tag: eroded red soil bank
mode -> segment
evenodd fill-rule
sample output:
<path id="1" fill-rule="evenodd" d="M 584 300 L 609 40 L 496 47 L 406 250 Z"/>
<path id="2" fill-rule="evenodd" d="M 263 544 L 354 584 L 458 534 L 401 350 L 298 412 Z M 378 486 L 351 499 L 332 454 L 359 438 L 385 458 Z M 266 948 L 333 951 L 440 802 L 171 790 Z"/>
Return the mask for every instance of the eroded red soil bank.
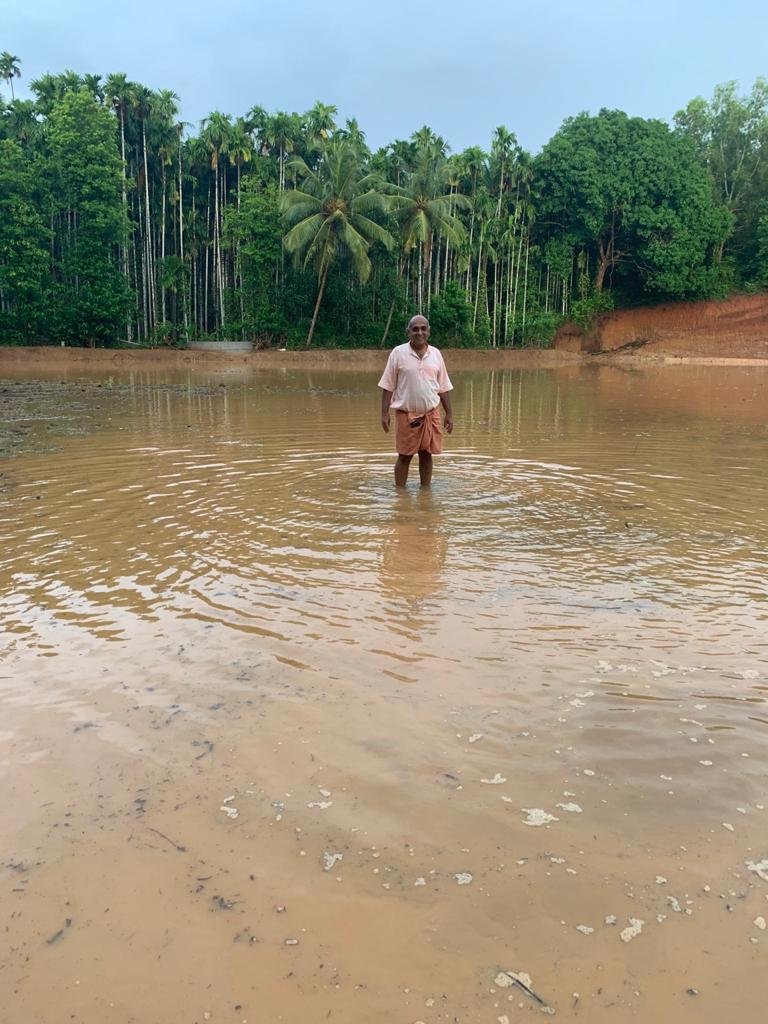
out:
<path id="1" fill-rule="evenodd" d="M 554 349 L 561 352 L 592 353 L 614 352 L 621 349 L 639 356 L 670 356 L 716 358 L 768 358 L 768 292 L 752 295 L 734 296 L 724 301 L 710 301 L 690 303 L 668 303 L 650 307 L 621 310 L 606 315 L 584 336 L 573 323 L 562 325 L 555 338 Z"/>

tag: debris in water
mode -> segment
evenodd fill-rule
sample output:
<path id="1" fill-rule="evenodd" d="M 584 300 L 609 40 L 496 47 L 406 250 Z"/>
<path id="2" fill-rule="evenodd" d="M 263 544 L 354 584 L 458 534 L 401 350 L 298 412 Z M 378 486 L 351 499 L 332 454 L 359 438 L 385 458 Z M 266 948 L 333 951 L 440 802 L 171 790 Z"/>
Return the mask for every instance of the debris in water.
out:
<path id="1" fill-rule="evenodd" d="M 755 926 L 761 930 L 766 930 L 766 921 L 764 917 L 758 916 L 753 923 Z"/>
<path id="2" fill-rule="evenodd" d="M 289 946 L 295 946 L 299 944 L 299 940 L 295 938 L 289 938 L 284 940 L 284 945 Z"/>
<path id="3" fill-rule="evenodd" d="M 211 901 L 215 909 L 226 911 L 232 910 L 239 901 L 234 898 L 230 899 L 222 896 L 212 896 Z"/>
<path id="4" fill-rule="evenodd" d="M 594 933 L 595 928 L 582 924 L 576 925 L 576 930 L 580 932 L 585 935 L 589 935 Z"/>
<path id="5" fill-rule="evenodd" d="M 468 872 L 460 872 L 453 875 L 458 885 L 466 885 L 470 884 L 473 880 L 473 875 Z"/>
<path id="6" fill-rule="evenodd" d="M 734 826 L 730 823 L 721 823 L 723 828 L 724 828 L 731 832 L 734 832 L 735 830 Z"/>
<path id="7" fill-rule="evenodd" d="M 629 926 L 622 930 L 620 934 L 620 937 L 623 942 L 628 942 L 640 934 L 645 923 L 643 919 L 631 918 Z"/>
<path id="8" fill-rule="evenodd" d="M 506 778 L 502 776 L 497 772 L 492 779 L 481 779 L 480 782 L 484 784 L 494 785 L 503 784 L 507 782 Z"/>
<path id="9" fill-rule="evenodd" d="M 617 924 L 617 919 L 616 915 L 610 914 L 605 917 L 604 922 L 607 925 L 611 926 Z"/>
<path id="10" fill-rule="evenodd" d="M 572 801 L 567 803 L 557 803 L 556 807 L 570 813 L 582 813 L 582 807 Z"/>
<path id="11" fill-rule="evenodd" d="M 462 788 L 458 777 L 449 772 L 444 772 L 437 776 L 437 781 L 444 785 L 449 785 L 457 789 Z"/>
<path id="12" fill-rule="evenodd" d="M 700 760 L 699 762 L 702 766 L 706 766 L 708 767 L 713 765 L 713 762 L 710 760 Z"/>
<path id="13" fill-rule="evenodd" d="M 469 743 L 473 744 L 477 742 L 483 738 L 483 734 L 477 733 L 469 736 Z"/>
<path id="14" fill-rule="evenodd" d="M 333 805 L 333 801 L 326 800 L 324 801 L 314 801 L 307 804 L 307 808 L 317 808 L 323 810 L 327 809 Z"/>
<path id="15" fill-rule="evenodd" d="M 680 904 L 676 897 L 672 896 L 668 896 L 667 901 L 674 913 L 681 913 L 682 909 Z"/>
<path id="16" fill-rule="evenodd" d="M 239 818 L 239 812 L 236 808 L 228 806 L 223 804 L 219 809 L 221 811 L 225 813 L 227 817 L 233 820 Z"/>
<path id="17" fill-rule="evenodd" d="M 414 887 L 426 886 L 426 881 L 424 877 L 418 877 L 414 882 Z"/>
<path id="18" fill-rule="evenodd" d="M 666 884 L 668 880 L 665 877 L 658 875 L 655 877 L 656 884 L 661 885 Z"/>
<path id="19" fill-rule="evenodd" d="M 64 926 L 46 940 L 46 944 L 51 945 L 55 944 L 61 939 L 62 939 L 66 931 L 72 924 L 72 919 L 68 918 L 65 921 Z"/>
<path id="20" fill-rule="evenodd" d="M 323 855 L 323 869 L 330 872 L 336 863 L 342 860 L 344 855 L 341 853 L 332 853 L 326 850 Z"/>
<path id="21" fill-rule="evenodd" d="M 521 808 L 528 817 L 524 820 L 524 824 L 536 827 L 545 825 L 560 820 L 543 809 L 537 808 Z"/>
<path id="22" fill-rule="evenodd" d="M 768 857 L 767 857 L 758 862 L 752 861 L 744 862 L 748 870 L 757 874 L 764 881 L 768 882 Z"/>

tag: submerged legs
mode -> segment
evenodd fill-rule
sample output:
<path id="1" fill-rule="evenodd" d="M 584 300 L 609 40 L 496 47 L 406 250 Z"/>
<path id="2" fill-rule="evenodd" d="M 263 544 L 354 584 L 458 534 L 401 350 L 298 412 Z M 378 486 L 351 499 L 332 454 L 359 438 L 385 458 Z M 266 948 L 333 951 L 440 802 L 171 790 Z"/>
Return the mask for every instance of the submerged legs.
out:
<path id="1" fill-rule="evenodd" d="M 427 451 L 418 451 L 419 463 L 419 473 L 421 485 L 426 488 L 431 485 L 433 466 L 433 461 L 431 453 Z M 394 468 L 395 483 L 397 487 L 406 487 L 410 464 L 413 457 L 412 455 L 399 455 Z"/>

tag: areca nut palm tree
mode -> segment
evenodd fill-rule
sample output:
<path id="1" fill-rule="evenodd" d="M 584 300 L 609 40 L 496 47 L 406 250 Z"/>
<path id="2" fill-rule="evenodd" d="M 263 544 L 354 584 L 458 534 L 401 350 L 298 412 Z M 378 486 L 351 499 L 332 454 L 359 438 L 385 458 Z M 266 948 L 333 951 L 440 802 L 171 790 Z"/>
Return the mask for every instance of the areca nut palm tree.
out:
<path id="1" fill-rule="evenodd" d="M 0 77 L 6 81 L 11 87 L 12 100 L 16 98 L 13 87 L 13 79 L 21 77 L 20 61 L 18 57 L 5 50 L 0 55 Z"/>
<path id="2" fill-rule="evenodd" d="M 391 250 L 395 242 L 390 232 L 367 215 L 387 211 L 387 198 L 380 190 L 380 179 L 365 169 L 354 146 L 345 138 L 334 138 L 324 144 L 321 159 L 315 171 L 299 158 L 291 161 L 291 169 L 300 181 L 299 187 L 282 192 L 280 203 L 284 222 L 288 230 L 284 237 L 285 248 L 304 267 L 313 266 L 318 278 L 318 292 L 305 347 L 311 346 L 319 310 L 330 269 L 343 253 L 348 253 L 360 283 L 364 284 L 371 274 L 371 262 L 368 254 L 371 245 L 378 243 Z"/>

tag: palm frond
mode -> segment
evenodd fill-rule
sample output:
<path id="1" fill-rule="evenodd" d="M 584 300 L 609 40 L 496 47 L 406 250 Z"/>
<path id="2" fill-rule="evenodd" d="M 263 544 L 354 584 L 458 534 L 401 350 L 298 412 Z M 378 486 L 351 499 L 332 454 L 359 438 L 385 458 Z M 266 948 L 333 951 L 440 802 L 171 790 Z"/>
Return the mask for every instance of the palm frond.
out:
<path id="1" fill-rule="evenodd" d="M 353 219 L 352 223 L 355 229 L 365 236 L 369 243 L 377 242 L 383 245 L 388 251 L 393 248 L 395 241 L 390 232 L 385 228 L 374 221 L 360 214 L 356 214 Z"/>
<path id="2" fill-rule="evenodd" d="M 368 244 L 365 239 L 349 222 L 345 222 L 343 229 L 342 236 L 344 242 L 351 255 L 354 267 L 361 284 L 365 284 L 370 275 L 372 267 L 368 254 Z"/>
<path id="3" fill-rule="evenodd" d="M 323 225 L 323 218 L 321 214 L 317 214 L 304 219 L 287 232 L 283 240 L 286 250 L 291 253 L 300 253 L 310 247 Z"/>

